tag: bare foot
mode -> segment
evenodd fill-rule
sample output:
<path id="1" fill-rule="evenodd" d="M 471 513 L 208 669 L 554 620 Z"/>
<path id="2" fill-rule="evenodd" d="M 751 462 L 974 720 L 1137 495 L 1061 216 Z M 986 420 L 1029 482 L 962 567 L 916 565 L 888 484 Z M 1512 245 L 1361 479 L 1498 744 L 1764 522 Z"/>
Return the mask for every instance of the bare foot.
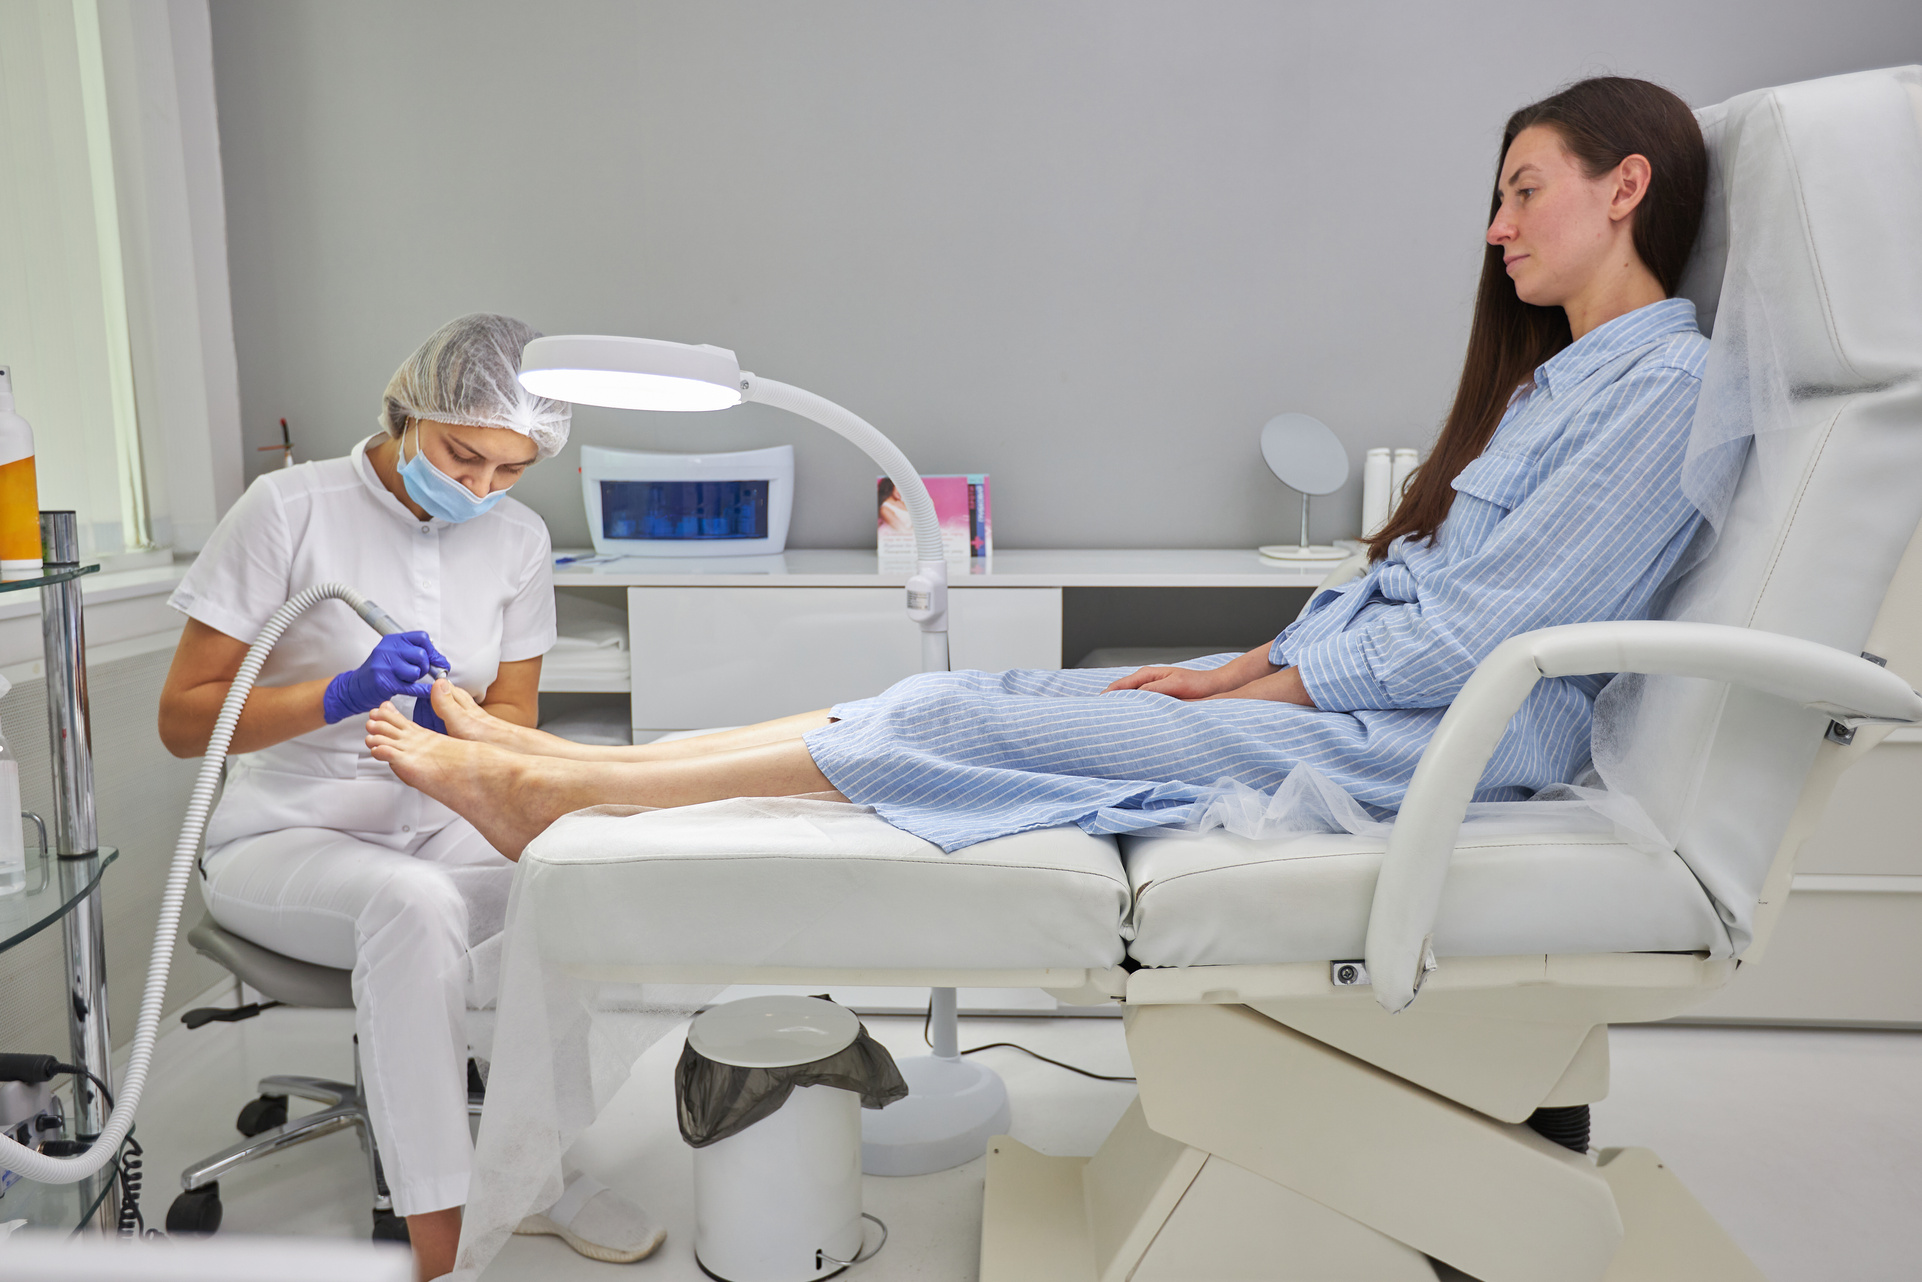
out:
<path id="1" fill-rule="evenodd" d="M 406 718 L 389 701 L 371 715 L 365 740 L 375 758 L 389 764 L 403 781 L 444 804 L 472 823 L 502 855 L 517 860 L 528 843 L 563 813 L 575 808 L 560 801 L 558 789 L 544 787 L 543 760 L 425 730 Z"/>
<path id="2" fill-rule="evenodd" d="M 446 726 L 448 735 L 458 739 L 487 744 L 515 751 L 527 751 L 522 742 L 528 730 L 488 713 L 468 692 L 442 677 L 433 683 L 431 698 L 433 708 Z"/>
<path id="3" fill-rule="evenodd" d="M 452 737 L 529 755 L 586 760 L 603 760 L 607 750 L 595 746 L 578 744 L 538 729 L 519 725 L 491 714 L 468 693 L 444 678 L 433 684 L 432 703 Z"/>

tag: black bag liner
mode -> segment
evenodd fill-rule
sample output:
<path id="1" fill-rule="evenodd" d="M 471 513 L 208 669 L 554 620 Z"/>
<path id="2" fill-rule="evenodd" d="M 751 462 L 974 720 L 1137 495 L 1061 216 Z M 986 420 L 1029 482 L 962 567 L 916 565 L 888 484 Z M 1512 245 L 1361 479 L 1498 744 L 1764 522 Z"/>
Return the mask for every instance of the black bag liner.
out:
<path id="1" fill-rule="evenodd" d="M 861 1027 L 855 1040 L 839 1053 L 808 1063 L 775 1068 L 748 1068 L 714 1062 L 686 1044 L 675 1070 L 676 1103 L 680 1133 L 689 1146 L 701 1148 L 738 1133 L 777 1111 L 796 1087 L 826 1085 L 858 1093 L 863 1108 L 878 1109 L 907 1096 L 910 1091 L 889 1052 Z"/>

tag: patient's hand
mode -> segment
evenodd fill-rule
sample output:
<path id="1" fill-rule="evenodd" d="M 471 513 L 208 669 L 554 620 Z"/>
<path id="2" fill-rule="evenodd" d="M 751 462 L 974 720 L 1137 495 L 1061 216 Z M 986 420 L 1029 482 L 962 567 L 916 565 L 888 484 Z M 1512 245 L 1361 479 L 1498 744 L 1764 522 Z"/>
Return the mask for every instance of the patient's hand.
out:
<path id="1" fill-rule="evenodd" d="M 1137 689 L 1142 689 L 1184 700 L 1195 700 L 1226 695 L 1278 670 L 1267 658 L 1269 646 L 1256 647 L 1220 666 L 1205 670 L 1168 666 L 1144 667 L 1112 683 L 1103 693 Z"/>
<path id="2" fill-rule="evenodd" d="M 1249 682 L 1231 691 L 1205 696 L 1214 699 L 1257 699 L 1291 703 L 1314 709 L 1316 705 L 1306 690 L 1298 668 L 1289 667 Z"/>
<path id="3" fill-rule="evenodd" d="M 1204 699 L 1230 690 L 1242 683 L 1231 676 L 1224 678 L 1224 669 L 1198 670 L 1178 667 L 1154 666 L 1141 668 L 1112 683 L 1104 692 L 1139 689 L 1187 700 Z"/>

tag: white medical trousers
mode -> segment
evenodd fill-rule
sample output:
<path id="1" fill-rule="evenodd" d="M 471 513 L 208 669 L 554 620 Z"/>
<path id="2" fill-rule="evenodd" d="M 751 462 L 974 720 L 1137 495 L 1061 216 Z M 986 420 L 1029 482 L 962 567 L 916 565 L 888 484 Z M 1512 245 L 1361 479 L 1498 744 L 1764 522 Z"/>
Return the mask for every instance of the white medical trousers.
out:
<path id="1" fill-rule="evenodd" d="M 513 867 L 466 822 L 458 819 L 430 833 L 383 835 L 297 827 L 238 839 L 208 852 L 202 889 L 209 912 L 222 927 L 271 950 L 314 964 L 350 970 L 366 1099 L 396 1213 L 405 1216 L 462 1205 L 467 1201 L 472 1155 L 467 1108 L 467 1006 L 492 1005 L 491 977 L 477 977 L 469 948 L 500 933 Z"/>

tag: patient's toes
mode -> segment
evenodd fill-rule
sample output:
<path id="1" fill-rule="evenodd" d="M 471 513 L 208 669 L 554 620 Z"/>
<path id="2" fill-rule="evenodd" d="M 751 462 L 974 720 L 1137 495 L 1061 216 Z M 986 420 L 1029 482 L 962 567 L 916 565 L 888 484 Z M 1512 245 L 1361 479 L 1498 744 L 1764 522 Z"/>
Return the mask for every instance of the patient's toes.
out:
<path id="1" fill-rule="evenodd" d="M 480 738 L 484 721 L 493 719 L 472 698 L 469 694 L 445 679 L 434 682 L 431 697 L 432 706 L 447 728 L 448 733 L 454 737 L 470 739 Z"/>

